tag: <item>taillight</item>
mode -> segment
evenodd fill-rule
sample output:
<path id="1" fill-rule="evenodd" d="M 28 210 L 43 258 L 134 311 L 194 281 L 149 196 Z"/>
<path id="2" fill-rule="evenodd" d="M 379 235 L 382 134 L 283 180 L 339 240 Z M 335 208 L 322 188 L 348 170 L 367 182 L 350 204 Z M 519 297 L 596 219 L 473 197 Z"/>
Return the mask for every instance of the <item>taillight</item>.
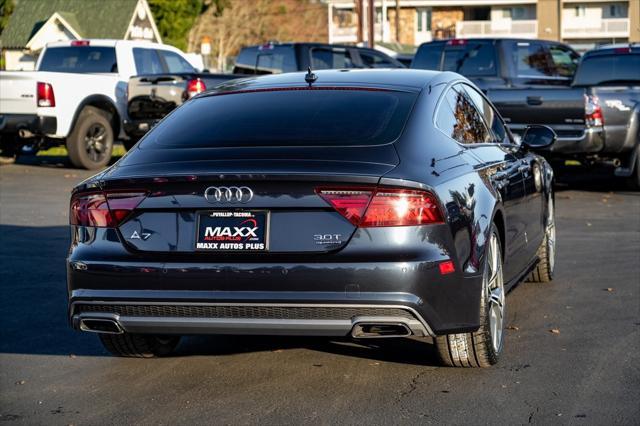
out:
<path id="1" fill-rule="evenodd" d="M 360 227 L 416 226 L 443 222 L 443 218 L 434 196 L 430 192 L 416 190 L 390 189 L 365 190 L 361 189 L 317 189 L 318 194 L 335 209 L 353 224 Z"/>
<path id="2" fill-rule="evenodd" d="M 585 122 L 588 127 L 601 126 L 604 124 L 602 110 L 597 96 L 588 95 L 584 95 L 585 103 Z"/>
<path id="3" fill-rule="evenodd" d="M 142 192 L 98 192 L 86 194 L 78 194 L 72 197 L 70 208 L 70 224 L 74 225 L 96 227 L 116 227 L 126 219 L 129 215 L 142 201 L 146 197 L 146 193 Z"/>
<path id="4" fill-rule="evenodd" d="M 54 92 L 52 87 L 50 83 L 37 82 L 37 105 L 40 107 L 55 107 L 55 99 Z"/>
<path id="5" fill-rule="evenodd" d="M 70 45 L 75 47 L 80 46 L 88 46 L 90 45 L 90 41 L 88 40 L 74 40 L 72 41 L 71 41 Z"/>
<path id="6" fill-rule="evenodd" d="M 187 87 L 186 91 L 187 95 L 187 99 L 189 99 L 194 96 L 206 90 L 206 85 L 201 79 L 197 78 L 196 79 L 192 79 L 187 82 Z"/>

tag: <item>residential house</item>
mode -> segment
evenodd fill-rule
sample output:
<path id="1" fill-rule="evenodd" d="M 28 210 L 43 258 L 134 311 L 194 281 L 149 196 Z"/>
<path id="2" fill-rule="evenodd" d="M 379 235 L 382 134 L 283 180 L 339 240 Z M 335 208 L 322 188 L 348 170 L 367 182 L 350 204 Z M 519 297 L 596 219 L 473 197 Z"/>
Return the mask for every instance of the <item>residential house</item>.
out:
<path id="1" fill-rule="evenodd" d="M 161 38 L 146 0 L 22 0 L 17 2 L 8 24 L 0 37 L 0 48 L 4 61 L 4 68 L 8 70 L 33 70 L 40 52 L 47 43 L 55 41 L 98 38 L 107 39 L 146 40 L 154 42 L 161 42 Z"/>

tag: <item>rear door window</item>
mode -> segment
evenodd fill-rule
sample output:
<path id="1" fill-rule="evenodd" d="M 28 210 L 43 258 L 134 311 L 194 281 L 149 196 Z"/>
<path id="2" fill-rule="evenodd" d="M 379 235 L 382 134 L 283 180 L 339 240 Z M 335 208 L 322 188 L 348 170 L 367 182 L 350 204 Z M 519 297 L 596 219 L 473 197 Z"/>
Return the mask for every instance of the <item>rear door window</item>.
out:
<path id="1" fill-rule="evenodd" d="M 493 43 L 485 41 L 472 41 L 466 42 L 463 40 L 458 44 L 449 44 L 445 47 L 442 70 L 445 71 L 452 71 L 467 76 L 490 76 L 496 74 L 496 59 L 495 48 Z"/>
<path id="2" fill-rule="evenodd" d="M 169 72 L 172 73 L 192 73 L 196 72 L 195 68 L 187 61 L 175 52 L 160 50 L 160 54 L 163 58 Z"/>
<path id="3" fill-rule="evenodd" d="M 68 47 L 55 47 L 47 48 L 45 51 L 39 67 L 39 71 L 61 72 L 72 73 L 118 73 L 115 48 L 103 46 L 70 46 Z"/>
<path id="4" fill-rule="evenodd" d="M 344 48 L 315 48 L 315 47 L 310 50 L 312 67 L 314 70 L 329 69 L 333 69 L 354 68 L 355 66 L 350 53 L 348 49 Z"/>
<path id="5" fill-rule="evenodd" d="M 555 74 L 560 77 L 572 78 L 574 76 L 579 58 L 579 55 L 575 52 L 561 45 L 552 45 L 548 47 L 555 70 Z"/>
<path id="6" fill-rule="evenodd" d="M 444 47 L 444 43 L 427 43 L 420 46 L 415 56 L 411 65 L 411 68 L 433 70 L 440 70 L 441 57 Z"/>
<path id="7" fill-rule="evenodd" d="M 297 70 L 293 48 L 290 46 L 273 46 L 260 50 L 259 48 L 256 65 L 256 74 L 276 74 L 289 72 L 293 72 Z"/>
<path id="8" fill-rule="evenodd" d="M 552 77 L 555 75 L 553 62 L 548 52 L 543 43 L 535 42 L 517 42 L 512 50 L 512 59 L 516 72 L 517 77 L 528 78 Z"/>
<path id="9" fill-rule="evenodd" d="M 136 68 L 138 74 L 160 74 L 165 72 L 164 68 L 158 54 L 157 50 L 153 49 L 138 48 L 134 48 L 133 51 L 134 60 Z"/>
<path id="10" fill-rule="evenodd" d="M 358 52 L 362 61 L 364 66 L 368 68 L 397 68 L 398 66 L 396 63 L 392 62 L 389 58 L 382 54 L 376 52 L 365 50 L 359 50 Z"/>

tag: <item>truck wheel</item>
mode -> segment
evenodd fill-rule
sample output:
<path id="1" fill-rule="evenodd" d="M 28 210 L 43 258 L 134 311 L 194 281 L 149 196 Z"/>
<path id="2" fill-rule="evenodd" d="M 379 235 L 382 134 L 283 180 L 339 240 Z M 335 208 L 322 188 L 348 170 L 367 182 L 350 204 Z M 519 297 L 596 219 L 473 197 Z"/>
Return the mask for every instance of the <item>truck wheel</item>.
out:
<path id="1" fill-rule="evenodd" d="M 555 245 L 556 241 L 555 218 L 553 197 L 549 196 L 547 211 L 547 223 L 545 229 L 545 236 L 537 252 L 539 262 L 528 278 L 528 282 L 548 282 L 552 281 L 553 277 L 555 262 Z"/>
<path id="2" fill-rule="evenodd" d="M 483 277 L 482 295 L 480 299 L 480 327 L 476 332 L 444 335 L 436 337 L 435 342 L 442 363 L 447 366 L 462 367 L 488 367 L 496 363 L 503 348 L 505 308 L 505 297 L 500 242 L 497 228 L 493 224 L 485 256 L 485 265 Z"/>
<path id="3" fill-rule="evenodd" d="M 112 354 L 116 356 L 146 358 L 158 357 L 170 355 L 176 348 L 180 340 L 180 336 L 165 336 L 124 333 L 122 334 L 99 334 L 99 337 L 104 347 Z"/>
<path id="4" fill-rule="evenodd" d="M 3 157 L 5 159 L 10 158 L 14 158 L 17 154 L 19 152 L 20 146 L 18 145 L 17 136 L 7 135 L 3 135 L 0 141 L 0 157 Z"/>
<path id="5" fill-rule="evenodd" d="M 67 140 L 67 148 L 70 160 L 74 166 L 91 170 L 101 168 L 107 165 L 110 160 L 113 147 L 114 137 L 114 133 L 107 113 L 97 108 L 88 106 L 82 110 L 74 127 Z"/>

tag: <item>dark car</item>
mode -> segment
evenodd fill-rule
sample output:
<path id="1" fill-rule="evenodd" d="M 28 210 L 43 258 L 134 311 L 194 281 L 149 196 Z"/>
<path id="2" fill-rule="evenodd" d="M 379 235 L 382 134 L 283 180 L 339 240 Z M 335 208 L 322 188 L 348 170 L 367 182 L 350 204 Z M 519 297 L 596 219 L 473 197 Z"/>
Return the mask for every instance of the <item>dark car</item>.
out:
<path id="1" fill-rule="evenodd" d="M 529 275 L 532 281 L 550 281 L 553 275 L 555 234 L 551 167 L 532 150 L 553 144 L 555 134 L 546 127 L 532 127 L 517 145 L 495 109 L 472 83 L 457 74 L 410 70 L 341 70 L 277 75 L 230 82 L 190 100 L 166 117 L 116 164 L 74 188 L 70 208 L 72 242 L 67 261 L 69 318 L 74 329 L 97 332 L 106 348 L 116 355 L 145 357 L 170 353 L 184 334 L 266 334 L 332 336 L 362 338 L 415 336 L 434 339 L 445 365 L 485 367 L 496 363 L 504 342 L 505 292 Z"/>
<path id="2" fill-rule="evenodd" d="M 236 60 L 233 72 L 244 74 L 274 74 L 301 71 L 307 70 L 309 66 L 314 70 L 362 68 L 405 68 L 402 63 L 380 51 L 369 48 L 345 45 L 318 43 L 268 43 L 261 45 L 243 47 Z"/>

